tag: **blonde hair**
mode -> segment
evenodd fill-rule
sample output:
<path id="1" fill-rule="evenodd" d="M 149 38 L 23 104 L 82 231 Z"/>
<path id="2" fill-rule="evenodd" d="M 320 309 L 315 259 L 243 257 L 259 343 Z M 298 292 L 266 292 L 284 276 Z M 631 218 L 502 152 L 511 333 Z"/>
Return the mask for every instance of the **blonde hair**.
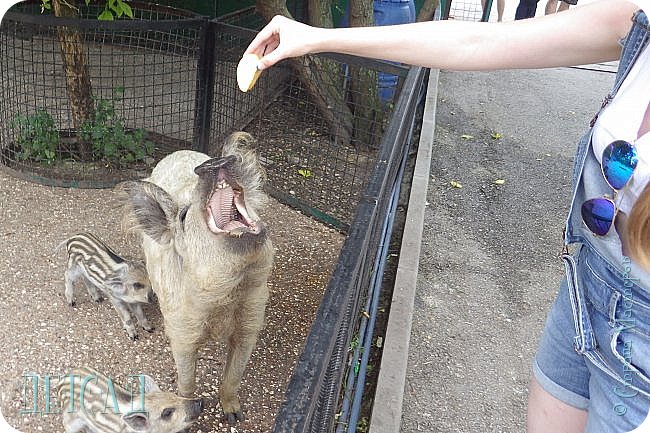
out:
<path id="1" fill-rule="evenodd" d="M 648 184 L 638 198 L 633 207 L 627 220 L 624 231 L 625 242 L 627 249 L 627 253 L 631 259 L 648 271 L 650 271 L 650 184 Z"/>

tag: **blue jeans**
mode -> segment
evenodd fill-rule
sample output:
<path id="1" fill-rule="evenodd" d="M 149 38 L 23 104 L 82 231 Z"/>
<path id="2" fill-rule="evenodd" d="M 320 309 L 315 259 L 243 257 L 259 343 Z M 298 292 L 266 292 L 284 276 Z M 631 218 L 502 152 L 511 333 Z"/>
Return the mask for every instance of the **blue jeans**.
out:
<path id="1" fill-rule="evenodd" d="M 585 244 L 574 256 L 563 256 L 567 273 L 549 315 L 534 363 L 534 373 L 537 380 L 547 392 L 569 405 L 588 411 L 587 433 L 629 432 L 640 425 L 648 415 L 650 404 L 650 293 L 637 285 L 634 276 L 628 272 L 622 273 L 611 267 Z M 622 269 L 630 269 L 625 264 L 627 258 L 623 258 Z"/>
<path id="2" fill-rule="evenodd" d="M 537 4 L 539 0 L 520 0 L 520 1 L 516 10 L 515 16 L 515 20 L 530 18 L 534 17 L 536 13 Z"/>

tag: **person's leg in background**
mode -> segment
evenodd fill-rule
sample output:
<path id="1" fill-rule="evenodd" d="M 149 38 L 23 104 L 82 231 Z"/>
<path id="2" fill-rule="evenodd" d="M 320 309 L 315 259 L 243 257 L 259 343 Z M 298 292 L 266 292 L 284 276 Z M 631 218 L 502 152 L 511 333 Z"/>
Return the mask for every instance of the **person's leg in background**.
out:
<path id="1" fill-rule="evenodd" d="M 498 22 L 502 22 L 503 18 L 504 11 L 505 5 L 505 0 L 497 0 L 497 6 Z"/>
<path id="2" fill-rule="evenodd" d="M 552 14 L 557 12 L 558 8 L 558 1 L 560 0 L 548 0 L 545 7 L 545 14 L 547 15 Z"/>
<path id="3" fill-rule="evenodd" d="M 517 8 L 515 16 L 515 20 L 530 18 L 534 17 L 536 12 L 537 4 L 539 0 L 520 0 L 519 4 Z"/>

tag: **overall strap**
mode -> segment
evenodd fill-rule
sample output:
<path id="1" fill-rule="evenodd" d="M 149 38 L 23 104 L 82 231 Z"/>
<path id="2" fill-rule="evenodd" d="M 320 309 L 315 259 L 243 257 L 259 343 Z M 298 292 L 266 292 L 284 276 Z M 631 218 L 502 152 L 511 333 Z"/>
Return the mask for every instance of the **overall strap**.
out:
<path id="1" fill-rule="evenodd" d="M 590 126 L 593 127 L 600 113 L 610 102 L 616 94 L 638 58 L 650 39 L 650 34 L 648 26 L 648 19 L 645 13 L 639 10 L 632 16 L 633 27 L 627 37 L 623 48 L 614 86 L 607 96 L 604 99 L 599 110 L 590 121 Z M 642 32 L 641 39 L 638 39 L 636 32 Z"/>

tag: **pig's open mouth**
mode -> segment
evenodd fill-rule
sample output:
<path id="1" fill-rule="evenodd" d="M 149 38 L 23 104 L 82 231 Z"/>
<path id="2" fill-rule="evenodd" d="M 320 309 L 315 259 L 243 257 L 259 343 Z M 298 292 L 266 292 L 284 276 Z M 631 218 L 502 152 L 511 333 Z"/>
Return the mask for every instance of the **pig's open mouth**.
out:
<path id="1" fill-rule="evenodd" d="M 215 182 L 211 193 L 206 204 L 207 218 L 207 223 L 209 228 L 213 233 L 218 234 L 226 233 L 234 237 L 241 237 L 244 233 L 259 234 L 261 230 L 258 222 L 253 220 L 249 215 L 245 205 L 243 190 L 237 185 L 233 183 L 229 183 L 224 176 L 216 176 Z"/>

